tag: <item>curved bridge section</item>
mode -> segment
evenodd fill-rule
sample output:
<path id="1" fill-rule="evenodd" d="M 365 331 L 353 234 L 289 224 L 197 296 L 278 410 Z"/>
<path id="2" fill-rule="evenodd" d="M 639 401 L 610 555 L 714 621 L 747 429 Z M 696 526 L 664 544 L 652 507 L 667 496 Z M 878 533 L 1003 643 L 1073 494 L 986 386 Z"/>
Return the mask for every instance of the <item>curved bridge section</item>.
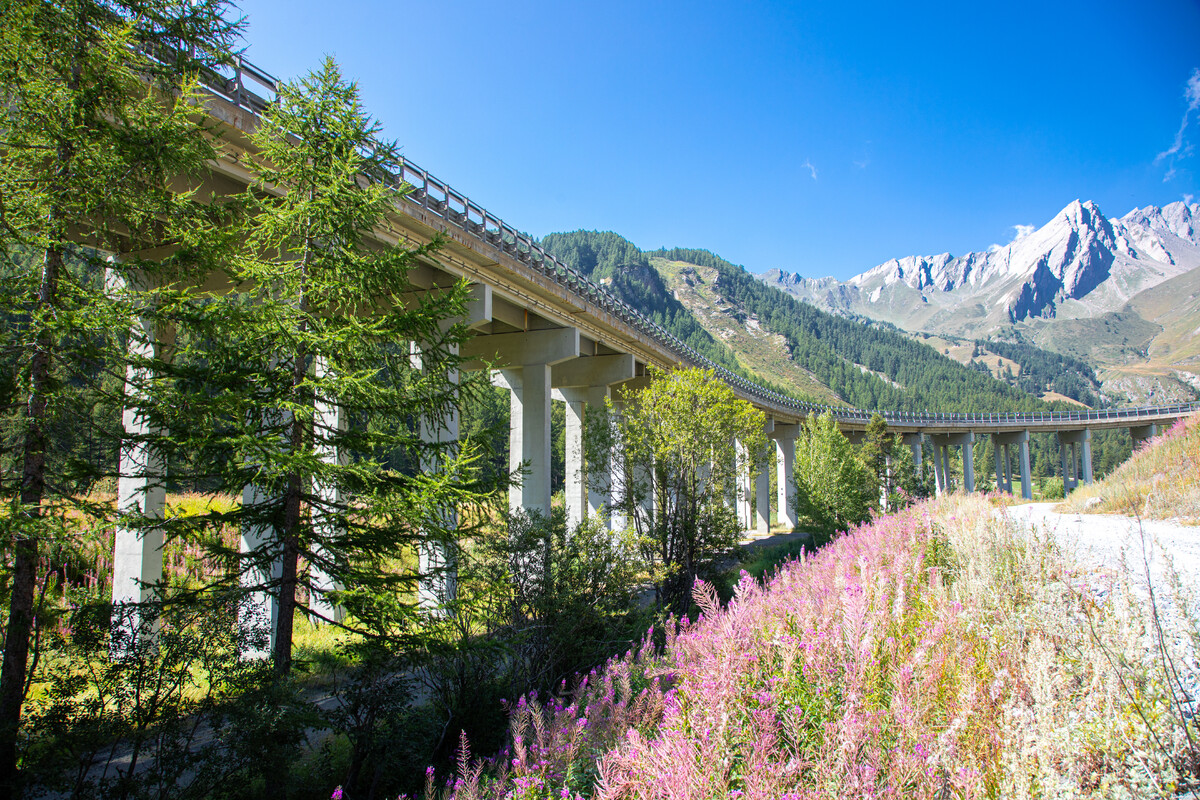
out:
<path id="1" fill-rule="evenodd" d="M 772 498 L 767 470 L 752 478 L 746 469 L 736 502 L 743 527 L 767 534 L 772 520 L 795 527 L 792 472 L 798 426 L 808 415 L 830 412 L 849 436 L 862 436 L 873 411 L 806 403 L 768 390 L 712 362 L 586 276 L 560 262 L 530 238 L 413 163 L 405 161 L 399 173 L 381 177 L 397 190 L 394 213 L 374 235 L 384 244 L 421 244 L 441 236 L 444 246 L 409 277 L 419 289 L 436 289 L 464 279 L 473 286 L 468 324 L 477 334 L 460 353 L 476 368 L 491 367 L 493 381 L 511 391 L 510 466 L 525 475 L 510 497 L 512 507 L 550 510 L 550 412 L 552 399 L 565 402 L 567 410 L 567 509 L 570 522 L 600 513 L 609 503 L 610 476 L 621 460 L 616 452 L 606 464 L 583 464 L 582 433 L 586 409 L 620 397 L 614 390 L 644 386 L 649 380 L 648 367 L 697 366 L 715 371 L 733 390 L 765 413 L 767 431 L 776 449 L 778 495 Z M 1035 414 L 881 413 L 892 430 L 903 435 L 918 461 L 931 452 L 939 492 L 950 489 L 950 448 L 962 447 L 961 489 L 974 490 L 972 447 L 980 434 L 992 437 L 997 486 L 1011 492 L 1018 473 L 1023 496 L 1031 497 L 1028 441 L 1031 432 L 1056 433 L 1062 444 L 1064 485 L 1091 480 L 1090 438 L 1093 428 L 1129 427 L 1137 440 L 1154 434 L 1160 426 L 1198 410 L 1198 403 L 1174 406 Z M 214 164 L 205 188 L 222 195 L 243 191 L 254 179 L 243 159 L 251 150 L 249 135 L 275 95 L 277 81 L 267 73 L 238 58 L 226 74 L 210 73 L 205 80 L 211 92 L 205 107 L 223 144 L 224 156 Z M 113 588 L 115 603 L 140 602 L 161 576 L 161 557 L 152 538 L 117 530 Z M 149 516 L 161 514 L 164 500 L 157 481 L 123 455 L 119 493 Z M 458 419 L 422 421 L 422 436 L 457 437 Z M 433 606 L 453 592 L 452 584 L 422 586 L 421 602 Z M 422 551 L 421 573 L 442 571 L 442 553 Z M 614 510 L 609 522 L 623 524 Z"/>

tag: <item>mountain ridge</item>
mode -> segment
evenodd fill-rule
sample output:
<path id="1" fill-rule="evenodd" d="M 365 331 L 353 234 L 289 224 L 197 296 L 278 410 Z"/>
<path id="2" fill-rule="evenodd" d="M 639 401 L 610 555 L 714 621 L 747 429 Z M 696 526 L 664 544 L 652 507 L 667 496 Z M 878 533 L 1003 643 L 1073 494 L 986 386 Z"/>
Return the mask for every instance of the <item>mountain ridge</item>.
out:
<path id="1" fill-rule="evenodd" d="M 976 339 L 999 337 L 1031 341 L 1044 348 L 1087 359 L 1102 370 L 1110 387 L 1125 386 L 1132 402 L 1162 400 L 1162 391 L 1178 400 L 1194 398 L 1200 381 L 1200 358 L 1186 340 L 1200 332 L 1198 315 L 1172 309 L 1151 291 L 1163 286 L 1180 287 L 1177 300 L 1189 309 L 1198 306 L 1192 273 L 1200 268 L 1200 204 L 1183 202 L 1135 208 L 1122 217 L 1106 217 L 1094 202 L 1074 200 L 1046 224 L 1004 245 L 955 257 L 951 253 L 894 258 L 843 281 L 832 278 L 810 278 L 777 269 L 759 275 L 760 280 L 830 313 L 890 323 L 911 333 L 926 332 Z M 1150 369 L 1155 379 L 1130 381 L 1130 376 Z M 1144 294 L 1153 301 L 1138 301 Z"/>

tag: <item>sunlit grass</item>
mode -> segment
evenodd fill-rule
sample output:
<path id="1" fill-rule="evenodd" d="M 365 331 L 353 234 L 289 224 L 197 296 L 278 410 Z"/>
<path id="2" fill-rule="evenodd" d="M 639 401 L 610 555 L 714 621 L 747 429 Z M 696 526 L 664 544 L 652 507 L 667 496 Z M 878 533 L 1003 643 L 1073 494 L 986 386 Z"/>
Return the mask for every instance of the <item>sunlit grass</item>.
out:
<path id="1" fill-rule="evenodd" d="M 1103 480 L 1076 488 L 1061 506 L 1062 510 L 1073 512 L 1124 514 L 1149 519 L 1179 518 L 1192 524 L 1200 524 L 1200 414 L 1183 419 L 1135 453 L 1131 458 Z"/>

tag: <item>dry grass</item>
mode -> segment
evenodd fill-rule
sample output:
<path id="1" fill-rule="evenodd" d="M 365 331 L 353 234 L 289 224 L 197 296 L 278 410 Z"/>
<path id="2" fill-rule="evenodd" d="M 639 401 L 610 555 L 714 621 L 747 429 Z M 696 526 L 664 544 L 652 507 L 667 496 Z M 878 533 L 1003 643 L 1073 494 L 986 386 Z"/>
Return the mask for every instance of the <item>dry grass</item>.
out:
<path id="1" fill-rule="evenodd" d="M 1200 414 L 1183 419 L 1135 453 L 1132 458 L 1104 480 L 1075 489 L 1059 509 L 1073 513 L 1114 513 L 1150 519 L 1180 519 L 1189 524 L 1200 524 Z"/>

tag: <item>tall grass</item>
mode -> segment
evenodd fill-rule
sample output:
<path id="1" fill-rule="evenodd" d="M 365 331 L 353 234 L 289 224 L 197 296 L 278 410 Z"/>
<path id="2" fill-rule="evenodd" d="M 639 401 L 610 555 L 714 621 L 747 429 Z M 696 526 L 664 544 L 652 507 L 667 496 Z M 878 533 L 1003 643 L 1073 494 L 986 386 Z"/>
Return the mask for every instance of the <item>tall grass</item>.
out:
<path id="1" fill-rule="evenodd" d="M 1180 518 L 1193 524 L 1200 524 L 1200 415 L 1193 415 L 1182 419 L 1134 453 L 1132 457 L 1104 480 L 1077 488 L 1066 500 L 1062 508 L 1071 512 L 1116 513 L 1150 519 Z"/>
<path id="2" fill-rule="evenodd" d="M 1047 797 L 1173 796 L 1195 779 L 1196 764 L 1188 759 L 1185 724 L 1172 710 L 1159 662 L 1147 640 L 1148 610 L 1117 576 L 1094 574 L 1077 565 L 1046 535 L 1018 526 L 980 497 L 952 497 L 882 519 L 848 534 L 806 560 L 789 563 L 764 587 L 747 575 L 723 611 L 709 586 L 696 590 L 703 618 L 671 628 L 657 656 L 648 645 L 555 699 L 523 699 L 513 712 L 509 749 L 493 762 L 462 761 L 457 779 L 439 794 L 457 800 L 582 796 L 602 798 Z"/>

